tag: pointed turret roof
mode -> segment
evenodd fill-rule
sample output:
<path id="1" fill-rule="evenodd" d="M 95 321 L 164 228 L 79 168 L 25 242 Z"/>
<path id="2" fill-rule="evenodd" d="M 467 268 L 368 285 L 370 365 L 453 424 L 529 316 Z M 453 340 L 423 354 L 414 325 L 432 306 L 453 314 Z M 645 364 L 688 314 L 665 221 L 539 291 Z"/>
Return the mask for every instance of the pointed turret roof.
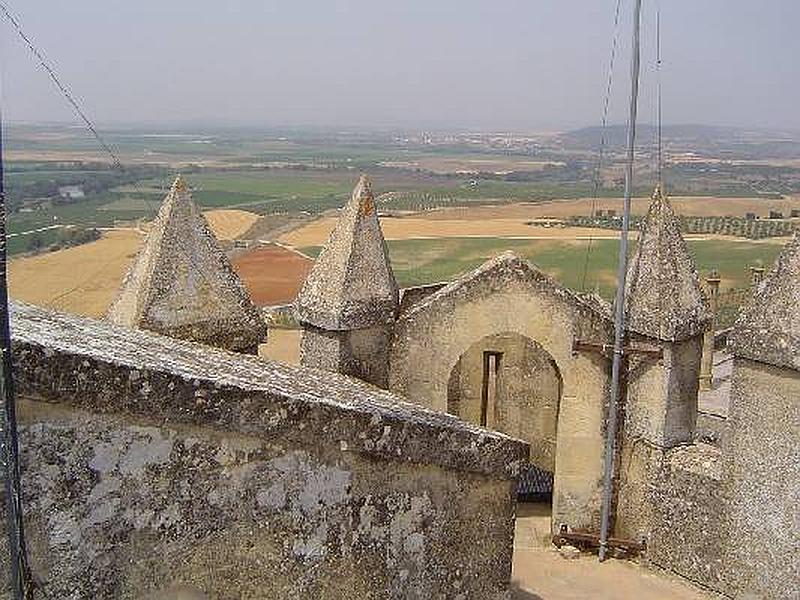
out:
<path id="1" fill-rule="evenodd" d="M 391 266 L 386 245 L 379 222 L 374 198 L 368 178 L 362 175 L 327 242 L 317 259 L 296 301 L 296 310 L 299 321 L 327 330 L 347 330 L 363 328 L 393 321 L 399 307 L 398 288 Z"/>
<path id="2" fill-rule="evenodd" d="M 688 339 L 706 331 L 710 324 L 712 316 L 698 277 L 694 261 L 681 234 L 678 220 L 661 188 L 657 187 L 653 195 L 650 207 L 641 227 L 636 251 L 629 265 L 626 284 L 626 325 L 628 330 L 660 340 L 673 341 Z"/>
<path id="3" fill-rule="evenodd" d="M 107 320 L 122 326 L 144 329 L 182 339 L 186 339 L 233 350 L 252 348 L 266 337 L 266 324 L 208 225 L 207 221 L 193 201 L 185 183 L 179 175 L 167 195 L 138 255 L 127 273 L 120 290 L 107 315 Z"/>
<path id="4" fill-rule="evenodd" d="M 800 232 L 797 232 L 781 253 L 769 274 L 759 285 L 751 301 L 741 313 L 734 326 L 729 345 L 734 355 L 775 365 L 800 370 Z"/>

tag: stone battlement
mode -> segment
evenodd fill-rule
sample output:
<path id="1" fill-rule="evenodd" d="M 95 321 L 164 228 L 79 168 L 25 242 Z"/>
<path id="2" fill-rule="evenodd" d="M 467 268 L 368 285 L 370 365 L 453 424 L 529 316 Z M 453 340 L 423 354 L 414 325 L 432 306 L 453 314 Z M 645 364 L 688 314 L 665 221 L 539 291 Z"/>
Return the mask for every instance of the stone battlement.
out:
<path id="1" fill-rule="evenodd" d="M 12 307 L 12 335 L 19 393 L 100 413 L 126 413 L 149 418 L 217 428 L 268 437 L 312 434 L 322 442 L 381 457 L 471 471 L 499 478 L 516 478 L 518 464 L 528 452 L 525 444 L 502 434 L 482 429 L 445 414 L 419 407 L 383 390 L 337 374 L 245 356 L 139 330 L 130 330 L 85 318 L 53 312 L 17 302 Z"/>
<path id="2" fill-rule="evenodd" d="M 529 450 L 524 443 L 406 403 L 390 393 L 346 377 L 312 369 L 298 368 L 146 332 L 16 304 L 12 316 L 25 526 L 32 573 L 43 597 L 121 599 L 192 597 L 225 600 L 268 597 L 321 599 L 447 597 L 456 589 L 466 597 L 507 600 L 513 541 L 516 475 Z M 0 551 L 0 586 L 6 586 L 7 552 Z"/>

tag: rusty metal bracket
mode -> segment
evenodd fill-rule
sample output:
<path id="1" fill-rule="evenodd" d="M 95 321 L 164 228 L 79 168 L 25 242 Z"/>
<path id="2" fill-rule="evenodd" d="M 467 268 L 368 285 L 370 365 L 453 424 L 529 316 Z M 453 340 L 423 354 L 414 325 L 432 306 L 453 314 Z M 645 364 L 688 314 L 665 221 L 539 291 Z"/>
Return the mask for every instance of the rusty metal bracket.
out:
<path id="1" fill-rule="evenodd" d="M 582 351 L 596 352 L 605 355 L 610 355 L 614 353 L 614 348 L 613 344 L 592 342 L 574 339 L 571 352 L 575 355 Z M 634 345 L 623 346 L 622 355 L 643 355 L 655 358 L 662 359 L 664 352 L 662 348 L 656 346 Z"/>
<path id="2" fill-rule="evenodd" d="M 560 531 L 552 536 L 552 543 L 559 548 L 564 545 L 571 545 L 584 550 L 591 551 L 599 549 L 600 543 L 600 535 L 588 532 L 568 531 L 566 526 L 562 525 Z M 644 540 L 639 542 L 632 540 L 612 537 L 608 539 L 608 547 L 625 556 L 634 556 L 644 553 L 646 549 L 646 544 Z"/>

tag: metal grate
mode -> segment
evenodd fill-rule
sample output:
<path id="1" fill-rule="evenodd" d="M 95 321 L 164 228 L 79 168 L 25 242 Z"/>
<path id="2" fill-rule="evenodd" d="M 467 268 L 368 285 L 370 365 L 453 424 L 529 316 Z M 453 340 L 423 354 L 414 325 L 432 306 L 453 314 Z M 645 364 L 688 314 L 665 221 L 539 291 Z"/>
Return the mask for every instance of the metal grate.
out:
<path id="1" fill-rule="evenodd" d="M 534 465 L 529 465 L 521 474 L 518 482 L 517 491 L 517 495 L 521 497 L 543 497 L 552 495 L 553 487 L 553 473 L 540 468 Z"/>

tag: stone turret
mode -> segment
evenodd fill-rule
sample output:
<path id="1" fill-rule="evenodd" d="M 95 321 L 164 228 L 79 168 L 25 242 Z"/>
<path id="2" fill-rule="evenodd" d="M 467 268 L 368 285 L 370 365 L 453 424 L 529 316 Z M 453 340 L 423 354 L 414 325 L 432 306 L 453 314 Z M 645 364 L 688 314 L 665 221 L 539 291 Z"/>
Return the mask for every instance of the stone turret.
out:
<path id="1" fill-rule="evenodd" d="M 139 253 L 128 272 L 106 318 L 117 325 L 148 330 L 177 338 L 189 340 L 235 351 L 255 352 L 259 343 L 266 338 L 266 324 L 208 225 L 207 221 L 193 201 L 185 183 L 179 175 L 165 199 Z"/>
<path id="2" fill-rule="evenodd" d="M 625 306 L 628 352 L 626 356 L 627 367 L 625 371 L 627 391 L 623 421 L 620 462 L 625 466 L 620 475 L 614 534 L 635 539 L 648 539 L 660 520 L 650 495 L 672 448 L 693 442 L 696 423 L 699 379 L 704 333 L 710 326 L 712 317 L 692 257 L 680 232 L 679 222 L 662 190 L 656 187 L 648 212 L 641 225 L 637 247 L 628 267 Z M 637 352 L 636 348 L 648 348 L 651 352 Z"/>
<path id="3" fill-rule="evenodd" d="M 658 340 L 676 342 L 696 337 L 709 327 L 712 315 L 698 276 L 694 261 L 680 232 L 680 225 L 668 199 L 659 187 L 655 190 L 649 210 L 642 224 L 635 254 L 629 265 L 626 288 L 626 323 L 628 330 Z"/>
<path id="4" fill-rule="evenodd" d="M 301 363 L 354 376 L 382 387 L 388 384 L 388 357 L 393 325 L 399 306 L 399 294 L 378 218 L 370 181 L 362 175 L 325 246 L 316 261 L 296 301 L 296 316 L 305 329 L 301 344 Z"/>
<path id="5" fill-rule="evenodd" d="M 730 520 L 732 535 L 728 545 L 727 562 L 740 566 L 734 572 L 735 588 L 752 597 L 787 598 L 796 596 L 800 572 L 797 561 L 783 558 L 797 555 L 797 503 L 800 493 L 800 462 L 797 457 L 800 446 L 800 234 L 796 233 L 781 253 L 774 267 L 754 291 L 754 296 L 735 322 L 728 346 L 734 358 L 730 403 L 726 434 L 724 479 L 730 501 Z"/>
<path id="6" fill-rule="evenodd" d="M 736 322 L 729 343 L 734 355 L 772 365 L 791 368 L 800 371 L 800 233 L 796 233 L 783 250 L 774 267 L 767 277 L 757 284 L 752 301 L 743 310 Z"/>
<path id="7" fill-rule="evenodd" d="M 662 190 L 656 187 L 651 205 L 641 227 L 636 251 L 629 265 L 626 288 L 626 325 L 632 341 L 638 340 L 661 348 L 663 359 L 655 362 L 632 356 L 631 361 L 645 361 L 632 371 L 629 387 L 630 404 L 626 424 L 632 434 L 642 436 L 657 446 L 670 447 L 676 444 L 692 441 L 696 419 L 698 383 L 703 334 L 710 327 L 712 315 L 700 283 L 694 261 L 680 232 L 679 222 Z"/>

